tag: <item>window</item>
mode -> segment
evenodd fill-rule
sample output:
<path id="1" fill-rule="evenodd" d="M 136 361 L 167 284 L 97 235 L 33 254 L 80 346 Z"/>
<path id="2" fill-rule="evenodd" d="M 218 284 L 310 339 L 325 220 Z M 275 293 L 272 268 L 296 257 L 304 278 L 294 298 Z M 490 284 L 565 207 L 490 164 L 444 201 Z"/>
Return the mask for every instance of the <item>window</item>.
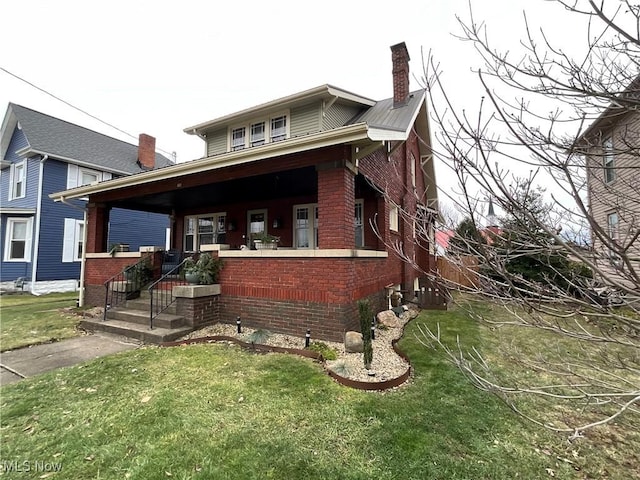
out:
<path id="1" fill-rule="evenodd" d="M 355 247 L 364 247 L 364 239 L 363 216 L 363 200 L 356 200 L 355 205 Z"/>
<path id="2" fill-rule="evenodd" d="M 31 251 L 31 240 L 32 218 L 7 218 L 5 249 L 5 261 L 30 261 Z"/>
<path id="3" fill-rule="evenodd" d="M 416 185 L 416 160 L 413 154 L 411 154 L 411 162 L 410 169 L 412 185 L 415 189 Z"/>
<path id="4" fill-rule="evenodd" d="M 318 247 L 318 208 L 317 204 L 307 204 L 305 205 L 298 205 L 294 206 L 294 247 L 304 249 L 313 249 Z"/>
<path id="5" fill-rule="evenodd" d="M 185 218 L 185 228 L 184 251 L 199 251 L 203 245 L 221 243 L 226 241 L 226 213 L 216 213 L 214 214 L 208 214 L 197 216 L 190 216 Z"/>
<path id="6" fill-rule="evenodd" d="M 245 127 L 240 127 L 242 128 L 237 128 L 232 130 L 232 150 L 235 151 L 240 150 L 245 148 Z"/>
<path id="7" fill-rule="evenodd" d="M 265 122 L 260 122 L 251 125 L 251 147 L 262 145 L 265 143 Z"/>
<path id="8" fill-rule="evenodd" d="M 112 177 L 111 173 L 91 169 L 73 164 L 68 164 L 67 169 L 67 189 L 74 188 L 85 185 L 89 185 L 96 182 L 110 180 Z"/>
<path id="9" fill-rule="evenodd" d="M 284 113 L 281 112 L 273 116 L 262 119 L 252 119 L 246 123 L 241 125 L 237 125 L 230 129 L 229 138 L 229 150 L 236 151 L 244 149 L 248 147 L 255 147 L 274 142 L 285 140 L 288 136 L 288 121 L 287 123 L 288 112 Z"/>
<path id="10" fill-rule="evenodd" d="M 100 177 L 100 173 L 96 171 L 88 170 L 80 168 L 79 171 L 80 178 L 79 179 L 79 186 L 89 185 L 95 182 L 98 182 Z"/>
<path id="11" fill-rule="evenodd" d="M 64 225 L 63 247 L 62 256 L 62 262 L 64 263 L 81 261 L 84 245 L 84 222 L 81 220 L 70 218 L 64 218 Z"/>
<path id="12" fill-rule="evenodd" d="M 390 230 L 397 232 L 399 227 L 399 218 L 398 207 L 395 205 L 391 205 L 389 213 L 389 226 Z"/>
<path id="13" fill-rule="evenodd" d="M 612 137 L 608 137 L 603 140 L 602 149 L 603 147 L 603 162 L 605 183 L 609 183 L 615 180 L 615 161 L 613 143 Z"/>
<path id="14" fill-rule="evenodd" d="M 26 160 L 12 164 L 10 171 L 10 183 L 9 200 L 24 198 L 26 194 Z"/>
<path id="15" fill-rule="evenodd" d="M 271 141 L 275 142 L 283 140 L 286 138 L 286 116 L 282 116 L 276 117 L 271 119 Z"/>
<path id="16" fill-rule="evenodd" d="M 609 237 L 613 240 L 617 241 L 619 238 L 619 218 L 617 212 L 607 214 L 607 221 L 608 231 Z"/>

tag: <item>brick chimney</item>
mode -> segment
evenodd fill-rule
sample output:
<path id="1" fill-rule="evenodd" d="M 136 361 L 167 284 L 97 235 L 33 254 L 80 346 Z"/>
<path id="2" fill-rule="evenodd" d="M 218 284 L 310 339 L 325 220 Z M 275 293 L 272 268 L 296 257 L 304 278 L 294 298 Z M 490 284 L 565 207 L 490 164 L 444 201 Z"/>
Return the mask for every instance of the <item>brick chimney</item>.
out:
<path id="1" fill-rule="evenodd" d="M 155 149 L 156 139 L 149 135 L 143 133 L 139 135 L 138 156 L 138 162 L 141 167 L 146 170 L 150 170 L 154 169 L 155 165 Z"/>
<path id="2" fill-rule="evenodd" d="M 410 57 L 406 46 L 404 42 L 391 46 L 392 56 L 393 91 L 394 107 L 401 106 L 406 103 L 409 93 L 409 63 Z"/>

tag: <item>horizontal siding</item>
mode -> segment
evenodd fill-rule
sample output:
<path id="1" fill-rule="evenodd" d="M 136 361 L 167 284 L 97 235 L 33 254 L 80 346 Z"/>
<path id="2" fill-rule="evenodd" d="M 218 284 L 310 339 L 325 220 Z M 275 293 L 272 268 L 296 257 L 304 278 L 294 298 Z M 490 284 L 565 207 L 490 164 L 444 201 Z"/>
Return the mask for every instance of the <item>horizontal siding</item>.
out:
<path id="1" fill-rule="evenodd" d="M 54 160 L 48 160 L 44 165 L 44 178 L 41 211 L 41 221 L 37 273 L 37 281 L 43 281 L 79 279 L 80 273 L 80 262 L 62 262 L 64 223 L 64 218 L 84 219 L 83 211 L 61 203 L 54 202 L 47 196 L 52 193 L 66 189 L 68 167 L 66 163 Z M 77 206 L 84 207 L 84 202 L 76 202 Z"/>
<path id="2" fill-rule="evenodd" d="M 327 130 L 334 129 L 343 126 L 360 112 L 360 109 L 356 107 L 340 104 L 336 102 L 332 106 L 328 108 L 324 115 L 322 129 Z"/>
<path id="3" fill-rule="evenodd" d="M 122 209 L 113 209 L 110 214 L 108 246 L 117 243 L 121 243 L 130 244 L 130 251 L 138 251 L 140 246 L 165 246 L 166 229 L 169 225 L 168 215 L 166 215 Z"/>
<path id="4" fill-rule="evenodd" d="M 588 160 L 589 202 L 592 214 L 597 223 L 606 231 L 607 227 L 607 218 L 610 213 L 617 212 L 620 220 L 619 227 L 621 244 L 626 245 L 640 228 L 640 177 L 638 173 L 639 161 L 636 148 L 640 145 L 640 115 L 636 113 L 630 113 L 611 131 L 603 132 L 595 143 L 601 143 L 601 138 L 612 136 L 615 155 L 615 179 L 611 182 L 605 184 L 605 172 L 603 166 L 602 148 L 594 148 Z M 640 239 L 636 239 L 629 251 L 632 256 L 640 257 Z M 603 247 L 594 237 L 594 248 L 599 250 Z M 637 147 L 628 153 L 629 145 Z"/>
<path id="5" fill-rule="evenodd" d="M 207 156 L 211 156 L 221 154 L 227 152 L 227 128 L 219 130 L 207 134 Z"/>
<path id="6" fill-rule="evenodd" d="M 315 103 L 291 109 L 290 114 L 290 137 L 297 137 L 319 132 L 321 128 L 320 123 L 321 110 L 320 109 L 320 103 Z"/>

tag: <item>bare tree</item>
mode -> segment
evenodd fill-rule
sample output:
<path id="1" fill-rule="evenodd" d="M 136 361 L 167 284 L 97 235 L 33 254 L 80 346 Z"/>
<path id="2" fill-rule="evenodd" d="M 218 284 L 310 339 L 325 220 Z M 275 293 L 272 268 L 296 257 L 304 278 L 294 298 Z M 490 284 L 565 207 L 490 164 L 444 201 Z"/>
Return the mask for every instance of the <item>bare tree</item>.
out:
<path id="1" fill-rule="evenodd" d="M 426 57 L 423 81 L 429 95 L 437 139 L 434 155 L 457 176 L 461 196 L 455 208 L 478 225 L 482 224 L 476 205 L 489 196 L 504 215 L 497 238 L 488 242 L 466 242 L 464 250 L 478 257 L 480 266 L 473 292 L 501 303 L 509 314 L 495 318 L 485 318 L 473 302 L 468 313 L 495 327 L 510 325 L 541 329 L 571 342 L 571 348 L 545 356 L 539 350 L 533 358 L 518 357 L 513 359 L 539 375 L 538 383 L 516 386 L 507 384 L 478 350 L 469 352 L 444 342 L 438 331 L 421 328 L 424 344 L 440 346 L 477 387 L 493 392 L 537 423 L 579 437 L 585 429 L 638 413 L 640 402 L 640 117 L 640 6 L 625 1 L 553 0 L 558 8 L 584 20 L 586 38 L 582 53 L 570 54 L 550 40 L 543 28 L 535 28 L 523 13 L 524 36 L 515 50 L 503 51 L 492 44 L 490 34 L 471 9 L 467 20 L 459 18 L 462 39 L 473 43 L 483 66 L 475 72 L 484 92 L 477 108 L 459 109 L 434 56 Z M 570 401 L 572 414 L 552 425 L 541 408 L 537 417 L 520 411 L 516 399 L 525 393 L 549 400 Z M 517 262 L 530 264 L 537 275 L 513 267 Z M 398 247 L 396 253 L 411 261 Z M 548 378 L 563 379 L 546 384 Z M 541 202 L 536 209 L 531 200 Z"/>

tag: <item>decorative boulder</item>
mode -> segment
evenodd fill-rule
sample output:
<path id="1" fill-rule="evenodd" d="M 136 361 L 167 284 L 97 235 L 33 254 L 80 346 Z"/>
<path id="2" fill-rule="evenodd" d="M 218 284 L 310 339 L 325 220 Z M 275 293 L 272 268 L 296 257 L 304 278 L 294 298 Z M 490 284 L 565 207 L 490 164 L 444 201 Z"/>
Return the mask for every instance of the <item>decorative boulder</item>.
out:
<path id="1" fill-rule="evenodd" d="M 415 318 L 419 315 L 420 311 L 416 308 L 412 308 L 410 306 L 407 310 L 400 314 L 400 319 L 405 322 L 407 322 Z"/>
<path id="2" fill-rule="evenodd" d="M 358 353 L 363 352 L 364 348 L 363 345 L 362 334 L 358 332 L 352 331 L 347 331 L 345 334 L 345 351 L 349 353 Z"/>
<path id="3" fill-rule="evenodd" d="M 390 310 L 386 310 L 378 313 L 377 316 L 377 325 L 383 325 L 389 328 L 399 328 L 400 324 L 399 320 L 394 311 Z"/>

